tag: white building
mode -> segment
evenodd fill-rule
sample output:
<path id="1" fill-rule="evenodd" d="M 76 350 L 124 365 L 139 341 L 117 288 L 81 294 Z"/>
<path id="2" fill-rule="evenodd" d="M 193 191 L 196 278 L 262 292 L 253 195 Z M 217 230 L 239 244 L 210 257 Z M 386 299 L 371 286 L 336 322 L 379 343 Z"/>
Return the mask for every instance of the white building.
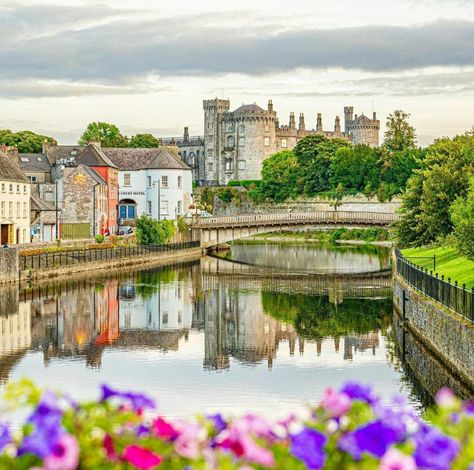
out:
<path id="1" fill-rule="evenodd" d="M 102 148 L 103 153 L 119 168 L 119 218 L 125 221 L 132 221 L 144 214 L 159 220 L 175 220 L 187 212 L 191 203 L 192 193 L 192 170 L 180 160 L 177 154 L 172 148 L 166 147 L 142 149 L 126 148 Z"/>

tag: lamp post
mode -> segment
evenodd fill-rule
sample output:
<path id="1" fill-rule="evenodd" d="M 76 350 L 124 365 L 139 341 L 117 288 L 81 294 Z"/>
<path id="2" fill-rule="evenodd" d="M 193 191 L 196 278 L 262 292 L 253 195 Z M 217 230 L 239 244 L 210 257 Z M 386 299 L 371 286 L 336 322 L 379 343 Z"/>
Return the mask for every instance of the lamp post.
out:
<path id="1" fill-rule="evenodd" d="M 158 220 L 161 220 L 161 179 L 162 178 L 158 177 L 158 180 L 153 182 L 153 186 L 157 187 L 157 202 L 158 216 Z"/>

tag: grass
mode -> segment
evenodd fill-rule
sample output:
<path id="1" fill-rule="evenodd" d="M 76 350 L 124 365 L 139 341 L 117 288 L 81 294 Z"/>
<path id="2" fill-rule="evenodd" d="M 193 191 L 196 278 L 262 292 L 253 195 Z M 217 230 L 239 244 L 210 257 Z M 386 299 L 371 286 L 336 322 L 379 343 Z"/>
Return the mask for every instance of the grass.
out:
<path id="1" fill-rule="evenodd" d="M 433 270 L 433 255 L 436 255 L 436 271 L 440 277 L 444 275 L 446 279 L 451 278 L 452 283 L 457 280 L 459 285 L 465 283 L 468 288 L 474 287 L 474 261 L 460 254 L 455 248 L 449 247 L 423 248 L 402 249 L 402 254 L 410 260 L 422 267 Z M 432 257 L 424 259 L 411 259 L 409 258 L 418 256 Z"/>

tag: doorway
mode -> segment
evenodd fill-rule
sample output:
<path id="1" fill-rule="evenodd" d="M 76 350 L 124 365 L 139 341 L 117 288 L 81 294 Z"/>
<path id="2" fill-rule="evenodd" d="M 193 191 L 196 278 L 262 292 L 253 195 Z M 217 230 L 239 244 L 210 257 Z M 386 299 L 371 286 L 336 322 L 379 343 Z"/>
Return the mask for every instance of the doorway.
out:
<path id="1" fill-rule="evenodd" d="M 8 225 L 4 224 L 1 225 L 0 236 L 0 244 L 2 245 L 6 243 L 8 243 Z"/>

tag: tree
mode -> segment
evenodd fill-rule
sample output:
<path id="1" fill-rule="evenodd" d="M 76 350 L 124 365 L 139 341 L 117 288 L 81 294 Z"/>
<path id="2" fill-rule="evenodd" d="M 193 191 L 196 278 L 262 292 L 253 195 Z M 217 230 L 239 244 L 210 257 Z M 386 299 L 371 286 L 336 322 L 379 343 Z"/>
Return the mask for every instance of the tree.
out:
<path id="1" fill-rule="evenodd" d="M 410 115 L 401 110 L 396 110 L 388 116 L 386 124 L 387 128 L 385 134 L 384 147 L 390 152 L 396 152 L 409 150 L 416 148 L 416 135 L 414 127 L 411 126 L 408 121 Z"/>
<path id="2" fill-rule="evenodd" d="M 28 130 L 26 130 L 15 133 L 9 130 L 0 130 L 0 143 L 9 146 L 16 146 L 19 153 L 41 153 L 43 149 L 43 144 L 45 141 L 53 145 L 57 145 L 57 141 L 54 138 L 38 134 Z"/>
<path id="3" fill-rule="evenodd" d="M 263 199 L 270 199 L 276 202 L 281 202 L 289 198 L 294 197 L 300 194 L 301 185 L 298 184 L 299 180 L 299 165 L 293 151 L 289 150 L 285 150 L 275 154 L 264 160 L 262 170 L 262 180 L 258 190 Z"/>
<path id="4" fill-rule="evenodd" d="M 450 209 L 450 214 L 453 227 L 453 234 L 458 243 L 459 250 L 470 258 L 474 258 L 474 178 L 471 178 L 468 193 L 466 197 L 458 197 L 452 205 Z"/>
<path id="5" fill-rule="evenodd" d="M 135 148 L 156 148 L 160 146 L 160 140 L 151 134 L 147 133 L 142 134 L 138 134 L 134 136 L 130 139 L 129 146 Z"/>
<path id="6" fill-rule="evenodd" d="M 142 245 L 159 245 L 168 243 L 171 240 L 175 233 L 176 229 L 173 221 L 168 220 L 158 221 L 146 215 L 142 215 L 137 220 L 137 228 L 136 232 L 138 243 Z"/>
<path id="7" fill-rule="evenodd" d="M 126 147 L 129 145 L 128 138 L 122 135 L 119 129 L 116 125 L 104 122 L 90 122 L 82 135 L 79 141 L 79 145 L 86 145 L 94 141 L 99 142 L 104 147 Z"/>

